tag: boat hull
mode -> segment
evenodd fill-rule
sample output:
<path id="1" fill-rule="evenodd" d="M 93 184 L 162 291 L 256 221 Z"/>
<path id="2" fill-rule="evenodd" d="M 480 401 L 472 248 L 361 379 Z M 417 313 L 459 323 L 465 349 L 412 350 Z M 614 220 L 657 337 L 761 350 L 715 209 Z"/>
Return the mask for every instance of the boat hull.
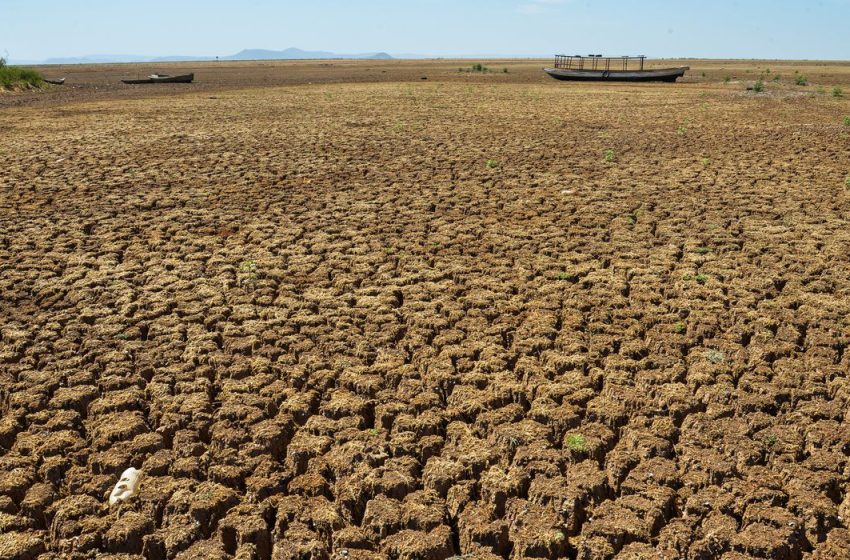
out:
<path id="1" fill-rule="evenodd" d="M 674 82 L 685 74 L 689 67 L 679 67 L 662 69 L 625 71 L 611 70 L 581 70 L 554 68 L 544 68 L 545 72 L 555 79 L 569 81 L 611 81 L 634 82 Z"/>
<path id="2" fill-rule="evenodd" d="M 169 83 L 191 83 L 194 78 L 193 72 L 192 74 L 173 76 L 164 76 L 154 75 L 148 78 L 133 80 L 122 80 L 123 83 L 128 84 L 146 84 Z"/>

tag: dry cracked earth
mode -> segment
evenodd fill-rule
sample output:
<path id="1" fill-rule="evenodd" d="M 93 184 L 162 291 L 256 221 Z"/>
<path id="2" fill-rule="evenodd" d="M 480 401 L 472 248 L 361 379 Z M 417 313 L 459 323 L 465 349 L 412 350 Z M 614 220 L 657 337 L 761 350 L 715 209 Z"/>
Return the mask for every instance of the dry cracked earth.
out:
<path id="1" fill-rule="evenodd" d="M 286 86 L 6 107 L 0 116 L 0 559 L 158 559 L 401 560 L 576 558 L 581 559 L 837 559 L 850 557 L 850 179 L 849 100 L 785 88 L 759 95 L 717 83 L 644 86 L 445 82 L 431 81 Z M 106 500 L 120 473 L 130 465 L 144 471 L 140 493 L 117 509 Z"/>

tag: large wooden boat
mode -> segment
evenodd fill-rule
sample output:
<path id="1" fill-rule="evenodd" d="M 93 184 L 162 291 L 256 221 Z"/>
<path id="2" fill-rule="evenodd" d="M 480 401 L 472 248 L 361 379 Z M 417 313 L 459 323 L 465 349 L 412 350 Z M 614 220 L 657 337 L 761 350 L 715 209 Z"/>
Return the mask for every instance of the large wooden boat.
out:
<path id="1" fill-rule="evenodd" d="M 122 80 L 123 83 L 128 84 L 144 84 L 167 83 L 191 83 L 194 78 L 194 73 L 174 76 L 157 74 L 151 74 L 148 78 L 138 79 Z"/>
<path id="2" fill-rule="evenodd" d="M 674 82 L 685 74 L 689 67 L 680 67 L 656 69 L 645 69 L 645 56 L 603 57 L 599 55 L 580 56 L 556 55 L 555 63 L 553 68 L 544 68 L 545 72 L 554 78 L 560 80 L 595 81 L 653 81 Z"/>

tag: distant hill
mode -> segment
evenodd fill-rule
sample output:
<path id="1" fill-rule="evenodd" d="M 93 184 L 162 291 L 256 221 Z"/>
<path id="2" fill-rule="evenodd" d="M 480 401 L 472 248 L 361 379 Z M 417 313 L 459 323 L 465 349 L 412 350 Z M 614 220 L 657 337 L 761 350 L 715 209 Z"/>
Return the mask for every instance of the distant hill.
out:
<path id="1" fill-rule="evenodd" d="M 317 59 L 390 59 L 394 58 L 385 52 L 377 53 L 353 54 L 341 54 L 324 51 L 307 51 L 296 48 L 290 48 L 280 51 L 257 49 L 248 49 L 231 56 L 222 57 L 223 60 L 294 60 Z"/>
<path id="2" fill-rule="evenodd" d="M 325 51 L 308 51 L 296 48 L 289 48 L 281 51 L 258 49 L 247 49 L 228 56 L 162 56 L 158 57 L 150 56 L 132 55 L 100 54 L 77 57 L 58 57 L 50 58 L 40 62 L 32 61 L 25 62 L 31 64 L 77 64 L 175 62 L 222 60 L 297 60 L 320 59 L 360 59 L 383 60 L 394 59 L 386 52 L 354 54 L 342 54 Z M 24 61 L 10 61 L 14 63 L 24 63 Z"/>

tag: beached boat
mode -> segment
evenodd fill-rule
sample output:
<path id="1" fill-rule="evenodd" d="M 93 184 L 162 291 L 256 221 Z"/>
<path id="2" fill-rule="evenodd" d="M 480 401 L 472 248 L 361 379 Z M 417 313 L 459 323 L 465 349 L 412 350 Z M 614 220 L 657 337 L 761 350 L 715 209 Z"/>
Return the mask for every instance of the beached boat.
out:
<path id="1" fill-rule="evenodd" d="M 123 83 L 128 84 L 144 84 L 167 83 L 191 83 L 194 79 L 194 73 L 174 76 L 158 74 L 151 74 L 148 78 L 140 79 L 122 80 Z"/>
<path id="2" fill-rule="evenodd" d="M 65 81 L 65 80 L 64 76 L 63 78 L 55 79 L 51 79 L 45 78 L 44 81 L 45 82 L 49 84 L 58 85 L 63 85 Z"/>
<path id="3" fill-rule="evenodd" d="M 680 67 L 656 69 L 645 69 L 645 56 L 603 57 L 599 55 L 580 56 L 556 55 L 555 63 L 553 68 L 544 68 L 544 71 L 552 77 L 559 80 L 596 81 L 653 81 L 674 82 L 685 74 L 689 67 Z"/>

